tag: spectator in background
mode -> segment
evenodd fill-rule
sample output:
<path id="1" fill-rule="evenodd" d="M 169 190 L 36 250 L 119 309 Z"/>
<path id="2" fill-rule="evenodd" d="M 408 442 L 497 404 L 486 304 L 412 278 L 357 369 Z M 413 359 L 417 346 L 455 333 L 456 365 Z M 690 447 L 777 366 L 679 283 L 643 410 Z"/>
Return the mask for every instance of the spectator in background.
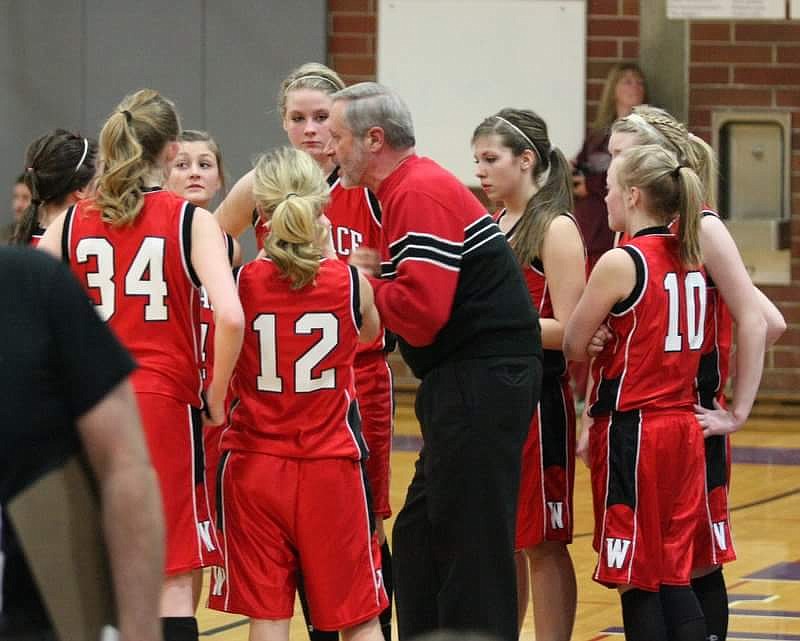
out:
<path id="1" fill-rule="evenodd" d="M 32 197 L 31 191 L 25 183 L 25 179 L 24 174 L 20 174 L 16 179 L 13 190 L 12 204 L 14 217 L 15 222 L 19 220 L 26 208 L 30 205 Z"/>
<path id="2" fill-rule="evenodd" d="M 611 126 L 615 120 L 629 115 L 634 107 L 646 101 L 647 95 L 644 74 L 636 63 L 620 63 L 611 69 L 606 80 L 595 120 L 588 131 L 583 147 L 574 161 L 573 193 L 575 198 L 574 211 L 582 232 L 587 249 L 590 269 L 601 255 L 613 246 L 614 234 L 608 226 L 606 206 L 604 200 L 606 192 L 606 177 L 611 158 L 608 148 Z"/>
<path id="3" fill-rule="evenodd" d="M 0 242 L 5 243 L 10 239 L 13 233 L 17 222 L 30 204 L 32 196 L 30 190 L 25 183 L 25 178 L 24 174 L 20 174 L 16 179 L 13 187 L 12 198 L 12 207 L 13 219 L 2 226 L 0 233 Z"/>

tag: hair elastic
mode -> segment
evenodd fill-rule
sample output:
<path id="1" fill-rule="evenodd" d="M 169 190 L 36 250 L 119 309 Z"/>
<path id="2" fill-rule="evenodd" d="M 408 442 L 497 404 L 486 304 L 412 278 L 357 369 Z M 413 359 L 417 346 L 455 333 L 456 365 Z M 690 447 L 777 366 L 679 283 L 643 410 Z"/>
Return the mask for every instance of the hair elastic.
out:
<path id="1" fill-rule="evenodd" d="M 302 80 L 310 79 L 314 79 L 321 80 L 328 83 L 333 87 L 335 91 L 339 91 L 339 86 L 332 80 L 323 76 L 317 75 L 303 75 L 291 81 L 286 87 L 284 91 L 284 94 L 288 92 L 291 87 Z"/>
<path id="2" fill-rule="evenodd" d="M 504 123 L 510 127 L 521 136 L 528 144 L 530 148 L 536 155 L 540 163 L 544 162 L 541 154 L 533 142 L 520 128 L 501 116 L 495 114 L 494 118 Z"/>
<path id="3" fill-rule="evenodd" d="M 288 192 L 283 200 L 287 201 L 292 197 L 297 197 L 298 195 L 299 194 L 292 192 Z"/>
<path id="4" fill-rule="evenodd" d="M 121 109 L 121 113 L 125 116 L 127 124 L 131 124 L 132 120 L 132 115 L 130 111 L 126 109 L 122 110 Z"/>
<path id="5" fill-rule="evenodd" d="M 681 169 L 686 167 L 686 165 L 678 164 L 670 173 L 673 178 L 677 180 L 680 176 L 680 171 Z"/>

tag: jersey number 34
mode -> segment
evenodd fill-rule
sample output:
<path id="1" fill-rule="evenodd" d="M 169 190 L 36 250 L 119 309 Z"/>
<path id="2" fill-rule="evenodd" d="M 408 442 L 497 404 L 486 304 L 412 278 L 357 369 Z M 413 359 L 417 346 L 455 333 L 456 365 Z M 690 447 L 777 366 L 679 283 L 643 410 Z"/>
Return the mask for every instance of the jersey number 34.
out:
<path id="1" fill-rule="evenodd" d="M 147 301 L 144 310 L 145 321 L 168 321 L 168 309 L 166 303 L 168 291 L 163 269 L 164 259 L 165 239 L 158 237 L 145 237 L 127 271 L 124 280 L 124 291 L 126 295 L 147 297 Z M 116 312 L 116 292 L 114 247 L 107 239 L 99 237 L 81 239 L 76 246 L 76 259 L 79 264 L 88 262 L 92 256 L 96 257 L 96 271 L 87 273 L 87 285 L 91 288 L 99 291 L 99 302 L 94 306 L 103 321 L 108 321 Z"/>

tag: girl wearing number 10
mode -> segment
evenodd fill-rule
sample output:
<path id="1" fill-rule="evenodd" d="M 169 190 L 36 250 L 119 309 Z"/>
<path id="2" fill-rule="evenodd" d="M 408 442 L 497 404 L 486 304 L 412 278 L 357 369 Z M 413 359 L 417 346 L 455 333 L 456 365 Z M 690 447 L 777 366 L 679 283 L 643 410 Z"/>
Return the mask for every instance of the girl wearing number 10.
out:
<path id="1" fill-rule="evenodd" d="M 626 640 L 632 641 L 705 640 L 705 620 L 691 586 L 693 536 L 704 516 L 704 438 L 694 414 L 694 381 L 700 360 L 705 320 L 706 286 L 699 241 L 699 222 L 704 190 L 697 174 L 660 146 L 648 145 L 628 149 L 613 160 L 609 170 L 607 204 L 611 229 L 627 233 L 628 243 L 605 253 L 597 263 L 565 331 L 564 351 L 568 359 L 585 360 L 587 347 L 600 326 L 605 322 L 613 337 L 592 364 L 594 386 L 588 401 L 594 423 L 590 432 L 589 451 L 595 519 L 594 546 L 599 556 L 594 579 L 620 591 Z M 666 226 L 677 217 L 677 233 L 673 234 Z"/>

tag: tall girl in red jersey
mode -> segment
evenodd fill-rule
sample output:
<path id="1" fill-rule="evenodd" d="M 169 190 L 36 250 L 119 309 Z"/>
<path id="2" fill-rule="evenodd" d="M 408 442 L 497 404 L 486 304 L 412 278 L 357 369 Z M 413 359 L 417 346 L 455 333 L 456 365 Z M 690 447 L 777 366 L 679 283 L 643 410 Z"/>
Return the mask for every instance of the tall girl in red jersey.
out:
<path id="1" fill-rule="evenodd" d="M 79 202 L 49 227 L 40 245 L 65 259 L 88 291 L 98 310 L 140 365 L 132 377 L 152 460 L 159 476 L 167 530 L 166 574 L 161 603 L 165 641 L 197 640 L 198 636 L 192 593 L 192 570 L 207 565 L 218 565 L 221 561 L 204 481 L 198 344 L 199 286 L 205 286 L 216 313 L 214 376 L 207 395 L 209 423 L 223 422 L 225 393 L 242 341 L 243 319 L 220 230 L 210 213 L 159 187 L 177 151 L 179 120 L 173 105 L 155 91 L 143 89 L 125 98 L 106 121 L 99 138 L 104 167 L 95 198 Z"/>
<path id="2" fill-rule="evenodd" d="M 728 507 L 728 495 L 730 484 L 730 446 L 729 433 L 740 429 L 748 416 L 760 383 L 764 350 L 777 340 L 787 327 L 779 310 L 752 283 L 733 239 L 715 209 L 716 161 L 712 150 L 703 140 L 689 133 L 685 126 L 663 110 L 645 105 L 634 108 L 632 115 L 613 124 L 610 149 L 613 156 L 636 144 L 658 144 L 673 151 L 698 173 L 704 185 L 704 205 L 700 227 L 700 240 L 706 272 L 708 297 L 705 340 L 697 380 L 698 417 L 706 434 L 706 470 L 707 526 L 699 529 L 694 551 L 693 586 L 706 616 L 708 635 L 725 641 L 728 623 L 728 601 L 722 565 L 736 558 Z M 737 345 L 732 405 L 728 405 L 725 396 L 734 333 Z"/>
<path id="3" fill-rule="evenodd" d="M 704 516 L 703 435 L 695 417 L 693 385 L 700 359 L 705 323 L 706 290 L 698 234 L 703 188 L 697 175 L 660 146 L 632 147 L 612 161 L 608 176 L 607 204 L 611 229 L 628 233 L 629 243 L 602 255 L 566 328 L 564 350 L 568 358 L 585 359 L 587 347 L 601 324 L 606 323 L 613 336 L 606 349 L 594 360 L 590 413 L 595 421 L 590 434 L 590 457 L 595 516 L 595 546 L 599 554 L 595 580 L 620 589 L 626 639 L 632 641 L 705 640 L 705 624 L 700 606 L 690 586 L 694 535 Z M 679 220 L 676 236 L 666 226 L 677 216 Z"/>
<path id="4" fill-rule="evenodd" d="M 39 137 L 30 144 L 26 152 L 24 182 L 31 194 L 31 201 L 17 223 L 10 244 L 37 246 L 48 225 L 74 203 L 89 195 L 92 182 L 95 177 L 95 164 L 97 153 L 97 143 L 93 140 L 62 129 L 57 130 Z"/>
<path id="5" fill-rule="evenodd" d="M 331 223 L 331 237 L 337 256 L 344 261 L 363 256 L 374 256 L 376 261 L 381 233 L 380 206 L 376 197 L 366 188 L 346 189 L 340 185 L 338 168 L 325 150 L 330 138 L 328 120 L 332 104 L 331 95 L 346 86 L 336 72 L 320 63 L 307 63 L 292 71 L 282 82 L 278 95 L 278 107 L 284 129 L 292 146 L 309 154 L 326 174 L 331 196 L 324 212 Z M 392 375 L 386 357 L 386 334 L 382 331 L 373 343 L 360 345 L 355 363 L 356 387 L 364 435 L 369 451 L 366 468 L 381 549 L 387 589 L 391 598 L 391 555 L 384 531 L 383 520 L 391 516 L 389 497 L 391 444 L 393 415 Z M 253 198 L 253 172 L 249 172 L 238 181 L 215 214 L 224 230 L 237 238 L 250 224 L 254 224 L 259 248 L 263 247 L 266 230 L 263 220 L 253 214 L 255 206 Z M 391 609 L 380 615 L 385 639 L 391 641 Z M 317 641 L 335 638 L 335 635 L 315 635 L 311 637 Z"/>
<path id="6" fill-rule="evenodd" d="M 552 147 L 544 120 L 528 110 L 505 109 L 481 122 L 472 137 L 477 176 L 485 193 L 493 201 L 501 201 L 506 205 L 496 218 L 519 259 L 533 302 L 539 312 L 544 353 L 544 373 L 541 398 L 523 450 L 521 482 L 517 513 L 516 538 L 520 626 L 527 608 L 529 573 L 532 590 L 536 638 L 563 641 L 571 639 L 576 603 L 576 584 L 574 568 L 566 545 L 572 541 L 575 440 L 575 411 L 563 351 L 563 330 L 585 286 L 586 257 L 583 241 L 575 219 L 569 213 L 572 206 L 571 169 L 561 151 Z"/>
<path id="7" fill-rule="evenodd" d="M 167 187 L 196 206 L 208 210 L 218 192 L 226 186 L 221 148 L 207 132 L 195 130 L 182 130 L 178 139 L 180 146 L 170 170 Z M 213 371 L 214 312 L 205 288 L 200 288 L 200 323 L 199 328 L 200 368 L 204 392 L 209 388 Z M 203 432 L 207 494 L 211 500 L 211 519 L 215 521 L 216 473 L 220 455 L 219 443 L 224 424 L 206 426 Z M 227 253 L 232 266 L 241 265 L 240 245 L 230 235 L 224 234 Z M 197 606 L 202 588 L 202 572 L 197 569 L 194 573 L 194 598 Z"/>
<path id="8" fill-rule="evenodd" d="M 221 515 L 225 548 L 225 575 L 212 586 L 211 607 L 251 617 L 250 641 L 288 641 L 298 576 L 302 573 L 313 625 L 321 630 L 341 630 L 344 639 L 382 640 L 377 616 L 388 605 L 381 578 L 379 554 L 362 468 L 363 450 L 352 368 L 359 341 L 374 341 L 380 326 L 368 281 L 353 268 L 323 249 L 329 242 L 322 212 L 329 194 L 320 168 L 308 155 L 288 147 L 261 157 L 253 172 L 254 193 L 261 214 L 269 225 L 264 256 L 239 269 L 236 278 L 246 320 L 245 342 L 232 382 L 236 402 L 222 439 L 221 488 Z"/>

